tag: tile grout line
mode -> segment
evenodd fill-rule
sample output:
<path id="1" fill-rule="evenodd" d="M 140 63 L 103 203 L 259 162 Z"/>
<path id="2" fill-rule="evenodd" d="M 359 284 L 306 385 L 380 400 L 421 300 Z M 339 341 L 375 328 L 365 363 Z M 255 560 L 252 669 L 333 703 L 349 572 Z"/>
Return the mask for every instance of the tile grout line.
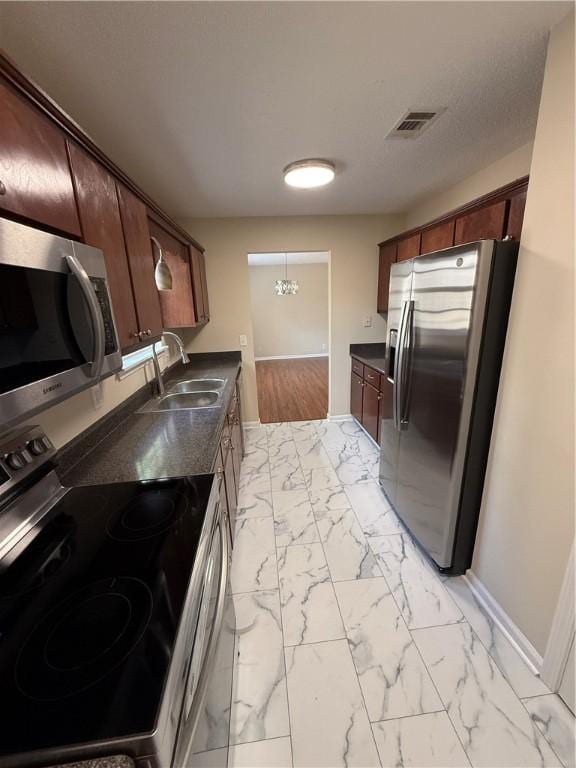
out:
<path id="1" fill-rule="evenodd" d="M 345 642 L 356 678 L 368 724 L 376 756 L 380 765 L 382 765 L 374 734 L 371 725 L 368 709 L 354 660 L 350 649 L 350 645 L 346 628 L 337 596 L 324 548 L 324 544 L 320 537 L 320 543 L 329 575 L 334 597 L 344 632 L 344 638 L 342 638 Z M 311 507 L 310 489 L 307 485 L 307 490 Z M 335 642 L 334 640 L 323 642 Z M 321 440 L 320 435 L 318 436 Z"/>
<path id="2" fill-rule="evenodd" d="M 290 703 L 288 688 L 288 680 L 286 662 L 284 625 L 282 611 L 282 596 L 280 588 L 280 579 L 278 561 L 278 549 L 275 531 L 274 507 L 272 485 L 272 478 L 268 434 L 268 427 L 265 426 L 266 439 L 271 492 L 270 493 L 272 512 L 274 543 L 276 559 L 276 569 L 278 588 L 278 597 L 279 603 L 282 649 L 281 647 L 282 662 L 284 669 L 284 677 L 288 718 L 288 728 L 289 732 L 288 737 L 290 740 L 291 764 L 293 768 L 294 764 L 294 753 L 292 737 L 292 723 Z"/>
<path id="3" fill-rule="evenodd" d="M 528 715 L 533 729 L 536 729 L 537 731 L 548 744 L 550 748 L 560 763 L 564 768 L 568 768 L 564 762 L 559 756 L 550 740 L 547 738 L 546 734 L 539 729 L 536 723 L 532 720 L 532 716 L 526 705 L 525 700 L 518 698 Z M 544 695 L 552 695 L 550 694 L 544 694 L 534 697 L 525 697 L 528 698 L 539 698 Z"/>

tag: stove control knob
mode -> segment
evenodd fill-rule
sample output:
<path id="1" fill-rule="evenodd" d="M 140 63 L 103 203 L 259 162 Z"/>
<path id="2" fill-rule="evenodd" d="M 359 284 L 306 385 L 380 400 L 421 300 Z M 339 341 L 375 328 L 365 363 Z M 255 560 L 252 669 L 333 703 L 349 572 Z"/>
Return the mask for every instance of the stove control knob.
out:
<path id="1" fill-rule="evenodd" d="M 6 463 L 12 470 L 20 470 L 26 466 L 26 461 L 22 454 L 17 452 L 9 453 L 5 458 Z"/>
<path id="2" fill-rule="evenodd" d="M 46 447 L 43 441 L 39 437 L 31 440 L 27 443 L 27 447 L 33 456 L 39 456 L 46 452 Z"/>

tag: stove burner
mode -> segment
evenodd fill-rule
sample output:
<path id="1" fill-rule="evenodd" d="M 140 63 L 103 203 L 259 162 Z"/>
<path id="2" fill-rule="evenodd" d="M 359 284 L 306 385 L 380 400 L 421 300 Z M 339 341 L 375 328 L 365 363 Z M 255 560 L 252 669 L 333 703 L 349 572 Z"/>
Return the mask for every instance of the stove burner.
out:
<path id="1" fill-rule="evenodd" d="M 119 517 L 110 518 L 107 528 L 108 534 L 114 539 L 125 542 L 145 540 L 156 536 L 172 528 L 188 508 L 188 501 L 185 495 L 173 490 L 161 489 L 150 489 L 142 492 L 133 499 Z"/>
<path id="2" fill-rule="evenodd" d="M 148 587 L 138 579 L 126 577 L 104 579 L 89 585 L 70 596 L 49 613 L 35 628 L 24 644 L 17 661 L 15 673 L 16 683 L 21 692 L 28 697 L 40 701 L 56 701 L 79 693 L 95 685 L 121 664 L 139 642 L 150 619 L 152 608 L 152 595 Z"/>

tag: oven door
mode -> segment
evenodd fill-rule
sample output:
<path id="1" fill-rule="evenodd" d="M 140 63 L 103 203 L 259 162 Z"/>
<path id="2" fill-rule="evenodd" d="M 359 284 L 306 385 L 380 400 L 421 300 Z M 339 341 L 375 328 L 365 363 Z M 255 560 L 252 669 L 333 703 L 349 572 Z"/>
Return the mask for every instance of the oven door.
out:
<path id="1" fill-rule="evenodd" d="M 97 249 L 5 220 L 0 220 L 0 428 L 16 422 L 75 392 L 92 385 L 102 377 L 108 375 L 121 367 L 121 354 L 119 350 L 107 284 L 103 254 Z"/>
<path id="2" fill-rule="evenodd" d="M 173 763 L 174 768 L 195 765 L 195 753 L 202 752 L 228 746 L 228 741 L 232 685 L 235 621 L 229 586 L 229 573 L 231 546 L 228 520 L 223 511 L 223 507 L 219 505 L 217 522 L 213 534 L 205 572 L 202 596 L 183 705 L 179 733 Z"/>

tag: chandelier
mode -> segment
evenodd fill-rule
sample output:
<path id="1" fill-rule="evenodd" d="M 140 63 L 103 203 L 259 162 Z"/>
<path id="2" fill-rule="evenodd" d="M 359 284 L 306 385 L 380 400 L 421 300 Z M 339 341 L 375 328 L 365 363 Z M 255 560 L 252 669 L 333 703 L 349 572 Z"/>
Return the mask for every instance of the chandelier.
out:
<path id="1" fill-rule="evenodd" d="M 287 253 L 285 253 L 285 278 L 276 280 L 275 283 L 275 291 L 277 295 L 294 295 L 298 292 L 299 286 L 297 280 L 288 280 L 287 269 Z"/>

